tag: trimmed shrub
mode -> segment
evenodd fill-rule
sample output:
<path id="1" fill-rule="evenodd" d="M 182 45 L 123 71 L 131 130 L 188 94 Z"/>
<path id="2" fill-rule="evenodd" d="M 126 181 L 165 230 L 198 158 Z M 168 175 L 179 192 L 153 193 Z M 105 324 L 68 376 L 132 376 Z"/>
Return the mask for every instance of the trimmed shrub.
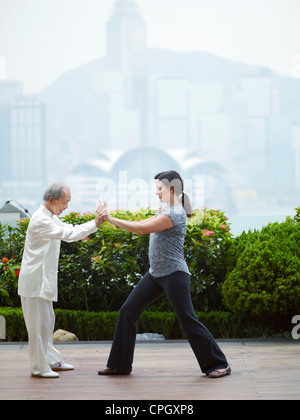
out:
<path id="1" fill-rule="evenodd" d="M 21 308 L 0 307 L 0 314 L 5 318 L 6 322 L 6 340 L 10 342 L 13 341 L 27 341 L 27 332 L 24 320 L 23 313 Z"/>
<path id="2" fill-rule="evenodd" d="M 259 231 L 245 233 L 234 239 L 228 253 L 227 266 L 227 274 L 222 289 L 225 304 L 232 311 L 242 317 L 249 315 L 265 321 L 280 319 L 285 319 L 290 322 L 291 316 L 299 312 L 300 300 L 300 249 L 299 245 L 300 235 L 300 227 L 295 220 L 288 218 L 286 222 L 270 224 Z"/>
<path id="3" fill-rule="evenodd" d="M 55 329 L 63 329 L 73 333 L 82 341 L 97 341 L 112 340 L 118 317 L 118 312 L 98 312 L 76 311 L 55 309 L 56 319 Z M 145 311 L 141 316 L 138 323 L 138 333 L 148 332 L 153 333 L 163 334 L 166 339 L 184 339 L 186 338 L 178 321 L 174 312 L 163 312 Z M 221 312 L 212 312 L 208 313 L 198 312 L 196 314 L 201 322 L 207 327 L 216 338 L 231 338 L 237 336 L 240 327 L 239 322 L 232 314 Z M 7 341 L 28 341 L 27 333 L 21 308 L 2 308 L 0 310 L 0 314 L 6 318 L 6 330 Z"/>

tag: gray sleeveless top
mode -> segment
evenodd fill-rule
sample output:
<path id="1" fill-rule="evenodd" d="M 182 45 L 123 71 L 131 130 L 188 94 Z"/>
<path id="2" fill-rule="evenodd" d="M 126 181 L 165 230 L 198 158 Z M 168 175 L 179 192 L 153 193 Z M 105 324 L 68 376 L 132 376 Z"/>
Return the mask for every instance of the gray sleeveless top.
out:
<path id="1" fill-rule="evenodd" d="M 178 271 L 189 273 L 187 265 L 184 258 L 183 246 L 184 244 L 187 226 L 187 219 L 185 210 L 179 203 L 171 206 L 168 206 L 156 215 L 156 217 L 160 215 L 166 215 L 172 219 L 173 227 L 160 232 L 150 233 L 149 254 L 150 267 L 149 272 L 155 277 L 163 277 Z"/>

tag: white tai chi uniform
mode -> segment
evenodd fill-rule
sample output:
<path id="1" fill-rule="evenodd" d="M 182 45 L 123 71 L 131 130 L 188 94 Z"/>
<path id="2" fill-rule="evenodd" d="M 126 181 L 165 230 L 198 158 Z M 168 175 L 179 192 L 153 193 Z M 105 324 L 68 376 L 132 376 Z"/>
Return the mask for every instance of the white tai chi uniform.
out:
<path id="1" fill-rule="evenodd" d="M 50 365 L 63 361 L 62 357 L 58 350 L 53 347 L 53 335 L 55 320 L 53 308 L 53 301 L 57 301 L 57 274 L 61 240 L 71 242 L 83 239 L 97 230 L 95 220 L 79 225 L 72 225 L 61 221 L 57 216 L 53 214 L 42 204 L 39 209 L 33 214 L 28 227 L 18 284 L 18 293 L 21 297 L 21 302 L 29 340 L 29 355 L 31 367 L 31 373 L 35 375 L 42 374 L 51 371 Z"/>

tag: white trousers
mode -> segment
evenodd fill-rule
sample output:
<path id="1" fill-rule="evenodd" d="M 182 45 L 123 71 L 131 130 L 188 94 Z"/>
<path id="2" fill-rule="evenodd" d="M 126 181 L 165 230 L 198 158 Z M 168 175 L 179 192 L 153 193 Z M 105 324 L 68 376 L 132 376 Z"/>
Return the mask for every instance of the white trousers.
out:
<path id="1" fill-rule="evenodd" d="M 50 365 L 63 361 L 60 353 L 53 345 L 53 336 L 55 321 L 55 316 L 52 302 L 41 298 L 30 298 L 21 296 L 21 300 L 24 317 L 28 334 L 29 348 L 30 370 L 32 374 L 41 374 L 51 371 Z"/>

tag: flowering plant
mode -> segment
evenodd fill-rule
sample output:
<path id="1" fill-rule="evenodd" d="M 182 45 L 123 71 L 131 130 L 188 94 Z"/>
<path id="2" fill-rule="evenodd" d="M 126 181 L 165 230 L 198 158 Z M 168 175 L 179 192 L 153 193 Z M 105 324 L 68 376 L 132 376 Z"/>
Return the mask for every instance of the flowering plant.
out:
<path id="1" fill-rule="evenodd" d="M 119 229 L 108 223 L 104 223 L 98 231 L 82 241 L 71 243 L 62 242 L 59 266 L 59 297 L 60 305 L 67 309 L 74 308 L 88 310 L 118 310 L 132 289 L 148 268 L 148 235 L 138 235 Z M 141 210 L 137 212 L 120 210 L 112 212 L 116 217 L 131 220 L 140 220 L 150 215 L 149 210 Z M 82 223 L 92 219 L 93 215 L 82 215 L 71 213 L 62 220 L 73 224 Z"/>
<path id="2" fill-rule="evenodd" d="M 223 211 L 204 208 L 195 211 L 193 216 L 189 219 L 186 238 L 184 247 L 186 260 L 191 274 L 191 292 L 194 305 L 197 310 L 205 311 L 222 307 L 220 287 L 224 280 L 226 272 L 226 263 L 225 259 L 226 253 L 230 245 L 232 238 L 230 231 L 230 224 Z"/>
<path id="3" fill-rule="evenodd" d="M 20 219 L 15 227 L 0 224 L 0 306 L 6 304 L 15 306 L 19 306 L 20 302 L 19 296 L 17 294 L 18 277 L 20 272 L 21 262 L 25 240 L 26 231 L 29 223 L 29 219 Z"/>
<path id="4" fill-rule="evenodd" d="M 2 257 L 0 264 L 0 294 L 7 303 L 11 303 L 9 296 L 10 296 L 10 289 L 12 288 L 17 289 L 19 273 L 20 273 L 20 263 L 17 263 L 16 260 L 17 259 L 16 255 L 12 255 L 10 258 L 6 257 Z"/>
<path id="5" fill-rule="evenodd" d="M 137 235 L 118 228 L 108 223 L 104 223 L 96 232 L 80 241 L 69 243 L 62 241 L 60 254 L 58 278 L 59 308 L 95 311 L 114 311 L 119 309 L 133 288 L 149 268 L 148 252 L 149 240 L 149 235 Z M 219 285 L 224 281 L 226 265 L 225 254 L 231 238 L 228 221 L 224 213 L 218 210 L 211 210 L 204 208 L 196 211 L 192 217 L 188 219 L 187 233 L 184 248 L 185 257 L 191 274 L 191 291 L 195 310 L 207 311 L 219 309 L 221 300 Z M 19 306 L 20 302 L 19 297 L 16 292 L 18 274 L 29 220 L 20 220 L 17 227 L 0 227 L 0 258 L 7 258 L 0 266 L 0 279 L 3 292 L 13 306 Z M 137 211 L 118 210 L 112 213 L 118 218 L 137 221 L 153 216 L 157 212 L 149 209 L 141 209 Z M 70 213 L 60 219 L 74 225 L 84 223 L 94 218 L 93 214 Z M 168 301 L 162 296 L 151 308 L 162 310 L 170 310 Z M 4 300 L 0 293 L 0 307 Z"/>

